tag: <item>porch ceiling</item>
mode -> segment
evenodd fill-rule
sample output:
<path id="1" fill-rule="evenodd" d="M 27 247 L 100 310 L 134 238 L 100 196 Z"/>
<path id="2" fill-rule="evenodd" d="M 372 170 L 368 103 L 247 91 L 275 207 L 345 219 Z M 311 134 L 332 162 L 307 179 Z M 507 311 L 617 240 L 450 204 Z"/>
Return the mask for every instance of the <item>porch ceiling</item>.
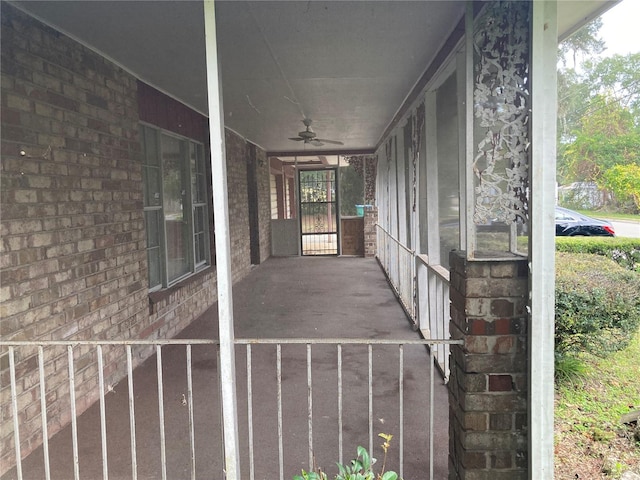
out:
<path id="1" fill-rule="evenodd" d="M 310 117 L 318 137 L 343 141 L 345 151 L 374 149 L 405 99 L 464 14 L 464 1 L 217 1 L 216 6 L 218 43 L 224 100 L 224 121 L 226 126 L 270 152 L 305 152 L 305 144 L 288 140 L 304 128 L 301 119 Z M 114 61 L 146 82 L 205 114 L 207 110 L 203 9 L 201 1 L 21 1 L 13 3 Z M 616 3 L 611 1 L 568 1 L 559 2 L 560 38 Z M 336 150 L 334 144 L 306 149 L 316 151 Z"/>

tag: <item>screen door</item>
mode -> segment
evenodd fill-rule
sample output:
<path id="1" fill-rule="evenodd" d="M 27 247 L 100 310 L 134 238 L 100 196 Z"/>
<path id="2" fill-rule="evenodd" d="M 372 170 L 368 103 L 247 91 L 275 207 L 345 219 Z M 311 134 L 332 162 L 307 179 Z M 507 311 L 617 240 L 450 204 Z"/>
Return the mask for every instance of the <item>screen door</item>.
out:
<path id="1" fill-rule="evenodd" d="M 337 255 L 339 251 L 338 240 L 338 230 L 337 207 L 338 203 L 336 183 L 337 169 L 326 169 L 324 170 L 305 170 L 299 171 L 300 200 L 300 216 L 302 255 Z"/>

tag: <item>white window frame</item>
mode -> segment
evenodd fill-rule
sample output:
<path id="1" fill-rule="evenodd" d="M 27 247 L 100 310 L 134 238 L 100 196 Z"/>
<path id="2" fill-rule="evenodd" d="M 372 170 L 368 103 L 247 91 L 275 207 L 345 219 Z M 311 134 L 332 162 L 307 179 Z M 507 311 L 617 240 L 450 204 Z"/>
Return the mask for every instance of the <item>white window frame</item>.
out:
<path id="1" fill-rule="evenodd" d="M 160 271 L 159 282 L 152 285 L 150 275 L 148 288 L 150 292 L 158 291 L 172 286 L 195 274 L 211 265 L 210 230 L 211 215 L 209 213 L 209 201 L 206 183 L 207 176 L 206 171 L 196 172 L 202 181 L 202 198 L 194 199 L 194 171 L 192 167 L 192 154 L 196 154 L 196 169 L 200 167 L 205 168 L 205 149 L 203 143 L 141 121 L 141 130 L 142 138 L 141 143 L 143 167 L 142 171 L 143 187 L 143 205 L 146 236 L 147 259 L 149 270 L 151 270 L 151 250 L 160 249 L 159 263 L 158 267 Z M 184 166 L 189 178 L 185 182 L 186 191 L 183 196 L 188 205 L 183 205 L 183 210 L 186 214 L 187 227 L 190 233 L 191 243 L 188 248 L 188 263 L 186 273 L 170 280 L 168 269 L 169 261 L 167 243 L 166 220 L 164 212 L 163 169 L 162 136 L 170 137 L 181 142 L 185 142 Z M 159 179 L 158 192 L 154 192 L 154 198 L 159 197 L 159 205 L 148 205 L 146 188 L 148 188 L 147 173 L 147 168 L 159 168 Z M 147 218 L 151 212 L 159 212 L 160 220 L 158 224 L 158 238 L 154 242 L 150 242 Z M 158 158 L 155 163 L 149 162 L 146 141 L 146 135 L 149 130 L 155 131 L 155 148 Z M 196 221 L 195 216 L 196 209 L 205 209 L 203 214 L 204 220 L 203 231 L 195 232 Z M 204 258 L 196 258 L 196 239 L 197 235 L 204 244 Z"/>

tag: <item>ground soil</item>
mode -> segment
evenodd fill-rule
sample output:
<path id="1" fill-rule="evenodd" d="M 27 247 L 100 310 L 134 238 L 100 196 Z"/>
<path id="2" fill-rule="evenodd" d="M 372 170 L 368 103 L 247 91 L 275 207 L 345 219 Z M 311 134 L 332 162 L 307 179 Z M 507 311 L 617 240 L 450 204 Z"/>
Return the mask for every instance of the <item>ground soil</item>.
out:
<path id="1" fill-rule="evenodd" d="M 556 422 L 555 431 L 555 480 L 596 480 L 603 479 L 610 480 L 620 478 L 625 471 L 631 471 L 640 475 L 640 443 L 634 439 L 634 433 L 631 426 L 626 427 L 622 426 L 616 431 L 607 431 L 607 435 L 613 437 L 605 441 L 593 438 L 593 433 L 575 431 L 573 426 Z"/>

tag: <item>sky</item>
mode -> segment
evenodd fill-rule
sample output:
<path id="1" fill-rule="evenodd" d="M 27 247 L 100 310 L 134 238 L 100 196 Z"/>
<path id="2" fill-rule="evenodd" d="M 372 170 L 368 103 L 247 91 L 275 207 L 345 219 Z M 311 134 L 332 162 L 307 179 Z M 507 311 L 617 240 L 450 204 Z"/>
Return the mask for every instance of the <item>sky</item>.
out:
<path id="1" fill-rule="evenodd" d="M 609 56 L 615 54 L 625 55 L 631 53 L 636 53 L 640 52 L 640 34 L 638 31 L 638 22 L 640 18 L 640 0 L 621 0 L 623 1 L 602 15 L 603 25 L 600 31 L 601 37 L 606 43 L 607 49 L 602 55 Z"/>

